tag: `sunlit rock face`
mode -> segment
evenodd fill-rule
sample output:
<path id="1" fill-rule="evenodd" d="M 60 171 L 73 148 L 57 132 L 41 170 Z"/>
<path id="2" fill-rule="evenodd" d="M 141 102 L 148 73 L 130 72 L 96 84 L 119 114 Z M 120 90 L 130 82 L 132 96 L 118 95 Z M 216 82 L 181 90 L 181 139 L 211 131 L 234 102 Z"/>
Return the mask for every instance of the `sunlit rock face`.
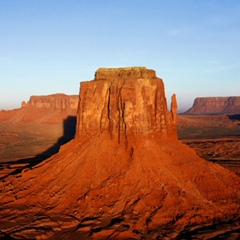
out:
<path id="1" fill-rule="evenodd" d="M 176 114 L 177 106 L 175 94 L 172 98 L 172 110 L 168 111 L 165 96 L 163 81 L 155 76 L 155 72 L 142 67 L 130 68 L 99 69 L 96 73 L 94 80 L 81 83 L 77 117 L 76 136 L 72 141 L 61 147 L 60 152 L 31 169 L 25 169 L 16 175 L 6 176 L 0 183 L 0 236 L 24 239 L 183 239 L 198 233 L 203 234 L 203 228 L 230 221 L 234 223 L 235 230 L 239 228 L 240 204 L 240 180 L 238 176 L 219 166 L 201 159 L 195 152 L 177 139 L 176 124 Z"/>
<path id="2" fill-rule="evenodd" d="M 162 137 L 177 136 L 176 127 L 176 110 L 177 108 L 175 94 L 172 98 L 172 111 L 168 112 L 165 94 L 164 85 L 162 79 L 156 77 L 155 71 L 147 69 L 144 67 L 137 67 L 133 68 L 101 68 L 97 70 L 93 81 L 81 83 L 81 88 L 79 104 L 78 118 L 79 122 L 77 135 L 92 135 L 104 132 L 108 132 L 110 136 L 119 140 L 127 140 L 127 138 L 133 136 L 137 137 L 150 134 Z"/>

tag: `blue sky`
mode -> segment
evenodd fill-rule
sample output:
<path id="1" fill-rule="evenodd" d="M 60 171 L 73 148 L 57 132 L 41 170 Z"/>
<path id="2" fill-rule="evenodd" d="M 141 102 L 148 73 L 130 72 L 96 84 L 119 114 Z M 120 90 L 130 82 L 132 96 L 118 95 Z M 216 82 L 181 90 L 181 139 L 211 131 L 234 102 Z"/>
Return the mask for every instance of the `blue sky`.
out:
<path id="1" fill-rule="evenodd" d="M 23 100 L 28 102 L 30 95 L 45 95 L 54 93 L 79 94 L 79 81 L 92 80 L 95 72 L 99 67 L 145 66 L 156 71 L 158 76 L 164 80 L 168 102 L 172 93 L 176 93 L 180 112 L 191 107 L 195 97 L 212 96 L 240 96 L 240 0 L 234 0 L 100 0 L 90 0 L 86 1 L 72 0 L 0 0 L 0 109 L 6 109 L 19 108 Z"/>

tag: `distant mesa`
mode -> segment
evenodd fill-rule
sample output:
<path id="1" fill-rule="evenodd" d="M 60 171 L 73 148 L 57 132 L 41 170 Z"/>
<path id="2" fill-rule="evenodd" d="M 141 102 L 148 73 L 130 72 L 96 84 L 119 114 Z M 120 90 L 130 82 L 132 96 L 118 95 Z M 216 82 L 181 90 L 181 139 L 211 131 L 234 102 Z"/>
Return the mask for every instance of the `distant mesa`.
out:
<path id="1" fill-rule="evenodd" d="M 22 101 L 21 108 L 12 110 L 5 111 L 5 110 L 0 111 L 0 121 L 23 122 L 33 121 L 48 123 L 55 123 L 62 122 L 65 117 L 70 116 L 76 116 L 78 105 L 79 99 L 79 95 L 69 95 L 58 93 L 58 94 L 31 96 L 28 102 Z"/>
<path id="2" fill-rule="evenodd" d="M 143 67 L 131 68 L 102 68 L 96 71 L 95 80 L 81 82 L 77 119 L 76 134 L 74 139 L 61 147 L 60 152 L 30 169 L 26 169 L 15 176 L 10 176 L 0 182 L 0 237 L 9 237 L 19 239 L 184 239 L 197 233 L 204 234 L 204 228 L 217 229 L 217 226 L 231 221 L 238 228 L 240 212 L 240 177 L 216 164 L 201 159 L 192 149 L 177 139 L 176 117 L 177 105 L 176 96 L 172 95 L 172 108 L 168 111 L 163 80 L 157 77 L 154 70 L 147 69 Z"/>
<path id="3" fill-rule="evenodd" d="M 192 107 L 183 114 L 203 114 L 201 115 L 208 114 L 239 114 L 240 112 L 240 96 L 234 96 L 230 97 L 200 97 L 195 99 Z"/>
<path id="4" fill-rule="evenodd" d="M 78 106 L 78 95 L 68 95 L 61 93 L 60 95 L 58 92 L 58 94 L 34 96 L 31 96 L 30 99 L 27 103 L 23 101 L 21 107 L 24 108 L 28 107 L 32 107 L 40 109 L 62 109 L 60 110 L 71 109 L 76 110 Z"/>

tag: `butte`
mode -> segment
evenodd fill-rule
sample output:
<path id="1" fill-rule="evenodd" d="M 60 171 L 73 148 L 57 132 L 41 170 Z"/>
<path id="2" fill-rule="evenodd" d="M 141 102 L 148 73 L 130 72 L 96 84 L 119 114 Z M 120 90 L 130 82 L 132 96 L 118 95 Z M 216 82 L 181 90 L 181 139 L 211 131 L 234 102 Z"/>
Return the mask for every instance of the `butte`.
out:
<path id="1" fill-rule="evenodd" d="M 232 227 L 239 230 L 240 180 L 238 176 L 216 164 L 201 159 L 193 150 L 178 140 L 176 124 L 177 105 L 175 95 L 172 96 L 171 112 L 167 108 L 163 79 L 158 78 L 154 70 L 150 70 L 143 67 L 131 68 L 101 68 L 96 71 L 94 80 L 81 83 L 77 119 L 76 134 L 74 139 L 62 147 L 58 153 L 32 168 L 26 169 L 16 175 L 9 176 L 0 182 L 0 237 L 7 239 L 181 239 L 198 231 L 231 221 Z"/>

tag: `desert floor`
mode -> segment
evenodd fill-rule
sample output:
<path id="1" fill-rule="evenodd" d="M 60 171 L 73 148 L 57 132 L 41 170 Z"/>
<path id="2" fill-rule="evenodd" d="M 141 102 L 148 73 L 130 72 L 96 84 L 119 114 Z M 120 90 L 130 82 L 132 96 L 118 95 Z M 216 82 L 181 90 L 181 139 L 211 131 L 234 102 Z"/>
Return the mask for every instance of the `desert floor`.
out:
<path id="1" fill-rule="evenodd" d="M 0 122 L 0 179 L 6 177 L 10 174 L 14 174 L 21 171 L 24 168 L 31 167 L 43 161 L 59 151 L 60 146 L 71 140 L 74 136 L 75 132 L 75 125 L 71 124 L 65 125 L 59 123 L 57 124 L 44 124 L 31 122 L 26 123 L 22 123 Z"/>

